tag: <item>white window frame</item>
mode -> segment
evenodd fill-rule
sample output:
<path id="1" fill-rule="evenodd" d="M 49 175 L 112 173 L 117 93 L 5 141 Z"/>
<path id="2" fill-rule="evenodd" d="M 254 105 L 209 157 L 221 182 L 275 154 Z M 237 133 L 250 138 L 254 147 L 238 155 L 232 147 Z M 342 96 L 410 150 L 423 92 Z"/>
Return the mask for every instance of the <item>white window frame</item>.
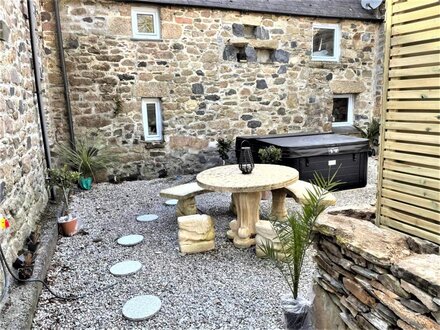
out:
<path id="1" fill-rule="evenodd" d="M 311 53 L 312 62 L 313 61 L 329 61 L 338 62 L 340 59 L 340 51 L 341 37 L 341 33 L 340 26 L 337 24 L 327 24 L 315 23 L 312 27 Z M 333 46 L 334 52 L 333 56 L 314 56 L 313 53 L 313 44 L 314 30 L 317 29 L 321 29 L 319 28 L 326 29 L 330 29 L 334 30 L 334 41 Z"/>
<path id="2" fill-rule="evenodd" d="M 162 122 L 161 103 L 158 98 L 142 98 L 142 115 L 144 134 L 144 141 L 163 141 L 162 130 Z M 151 136 L 148 132 L 148 119 L 147 104 L 155 104 L 156 125 L 157 129 L 157 134 Z"/>
<path id="3" fill-rule="evenodd" d="M 160 23 L 160 17 L 158 8 L 152 7 L 133 7 L 131 10 L 132 32 L 132 36 L 137 39 L 154 40 L 158 40 L 161 38 Z M 137 16 L 139 14 L 152 15 L 153 19 L 154 33 L 144 33 L 138 31 Z"/>
<path id="4" fill-rule="evenodd" d="M 335 94 L 334 96 L 333 94 L 333 99 L 338 98 L 348 98 L 347 111 L 347 121 L 345 122 L 333 122 L 332 120 L 332 126 L 335 127 L 345 126 L 349 126 L 353 125 L 354 113 L 354 95 L 352 94 Z M 332 109 L 332 118 L 333 116 L 333 107 Z"/>

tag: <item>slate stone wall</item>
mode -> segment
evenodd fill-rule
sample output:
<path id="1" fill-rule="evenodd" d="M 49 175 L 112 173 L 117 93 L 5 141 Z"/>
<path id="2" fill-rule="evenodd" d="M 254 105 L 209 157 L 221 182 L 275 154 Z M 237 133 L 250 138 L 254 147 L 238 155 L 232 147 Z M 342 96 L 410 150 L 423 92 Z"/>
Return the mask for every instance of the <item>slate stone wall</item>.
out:
<path id="1" fill-rule="evenodd" d="M 133 40 L 131 28 L 131 5 L 102 0 L 83 2 L 64 0 L 61 7 L 62 25 L 76 136 L 91 134 L 103 135 L 119 159 L 107 173 L 119 176 L 154 177 L 165 170 L 170 174 L 195 172 L 220 163 L 215 151 L 215 138 L 222 136 L 303 132 L 327 132 L 331 130 L 332 93 L 355 93 L 355 122 L 361 125 L 370 120 L 380 104 L 380 91 L 375 80 L 382 68 L 378 51 L 379 23 L 350 20 L 324 19 L 170 6 L 160 7 L 162 40 L 158 41 Z M 54 18 L 49 4 L 43 14 L 48 80 L 54 132 L 53 141 L 66 141 L 67 134 L 54 34 Z M 311 62 L 312 26 L 313 22 L 341 24 L 341 60 L 337 62 Z M 144 142 L 141 113 L 141 98 L 158 97 L 162 103 L 164 127 L 164 142 Z M 246 57 L 245 61 L 238 62 L 237 54 Z M 121 100 L 122 108 L 116 105 Z"/>
<path id="2" fill-rule="evenodd" d="M 22 247 L 25 240 L 32 230 L 47 202 L 47 191 L 45 185 L 45 166 L 36 100 L 34 96 L 34 79 L 31 61 L 31 52 L 27 6 L 20 1 L 0 1 L 0 20 L 4 21 L 10 33 L 6 40 L 0 40 L 0 213 L 6 216 L 10 224 L 10 228 L 6 231 L 0 231 L 0 243 L 7 256 L 9 262 L 15 259 L 17 251 Z M 0 271 L 0 286 L 3 285 L 1 275 Z"/>
<path id="3" fill-rule="evenodd" d="M 440 258 L 438 245 L 385 228 L 380 228 L 366 220 L 359 220 L 338 215 L 327 215 L 318 220 L 315 246 L 317 253 L 315 259 L 317 263 L 318 273 L 314 304 L 316 328 L 359 329 L 440 329 L 440 277 L 439 268 Z"/>

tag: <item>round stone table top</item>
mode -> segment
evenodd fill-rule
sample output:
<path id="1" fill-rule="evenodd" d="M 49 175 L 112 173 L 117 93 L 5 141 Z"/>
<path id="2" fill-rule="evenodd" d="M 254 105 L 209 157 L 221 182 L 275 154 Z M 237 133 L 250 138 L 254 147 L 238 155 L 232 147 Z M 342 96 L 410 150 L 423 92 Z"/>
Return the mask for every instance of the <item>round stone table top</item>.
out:
<path id="1" fill-rule="evenodd" d="M 298 171 L 293 168 L 285 166 L 268 164 L 256 164 L 251 174 L 243 174 L 237 165 L 231 165 L 221 166 L 209 169 L 202 172 L 197 175 L 196 180 L 201 187 L 211 191 L 238 193 L 243 192 L 256 192 L 279 189 L 287 186 L 297 181 L 299 176 Z"/>

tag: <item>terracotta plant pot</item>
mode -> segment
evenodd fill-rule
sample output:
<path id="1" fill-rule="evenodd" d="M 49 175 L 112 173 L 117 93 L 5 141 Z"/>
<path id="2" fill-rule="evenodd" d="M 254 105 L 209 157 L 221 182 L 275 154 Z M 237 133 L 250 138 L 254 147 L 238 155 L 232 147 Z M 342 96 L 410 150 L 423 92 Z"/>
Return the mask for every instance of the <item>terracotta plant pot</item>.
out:
<path id="1" fill-rule="evenodd" d="M 61 226 L 62 232 L 65 236 L 72 236 L 76 234 L 78 229 L 78 222 L 77 218 L 70 215 L 68 216 L 60 217 L 58 220 L 58 224 Z"/>

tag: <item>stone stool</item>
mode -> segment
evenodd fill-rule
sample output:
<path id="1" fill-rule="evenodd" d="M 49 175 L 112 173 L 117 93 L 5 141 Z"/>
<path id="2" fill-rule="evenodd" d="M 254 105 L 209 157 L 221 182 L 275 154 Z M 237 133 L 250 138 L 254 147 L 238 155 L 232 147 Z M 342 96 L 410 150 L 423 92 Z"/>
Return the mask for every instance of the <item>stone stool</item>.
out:
<path id="1" fill-rule="evenodd" d="M 194 214 L 196 215 L 190 215 L 178 217 L 178 239 L 180 251 L 182 253 L 196 253 L 209 251 L 215 249 L 215 237 L 214 224 L 213 220 L 210 216 L 206 215 Z"/>
<path id="2" fill-rule="evenodd" d="M 267 255 L 263 252 L 262 246 L 272 243 L 272 245 L 277 254 L 278 260 L 283 260 L 285 257 L 284 253 L 282 253 L 282 248 L 281 244 L 273 227 L 270 221 L 265 220 L 261 220 L 256 223 L 256 235 L 255 239 L 256 247 L 256 253 L 257 257 L 263 258 Z"/>

